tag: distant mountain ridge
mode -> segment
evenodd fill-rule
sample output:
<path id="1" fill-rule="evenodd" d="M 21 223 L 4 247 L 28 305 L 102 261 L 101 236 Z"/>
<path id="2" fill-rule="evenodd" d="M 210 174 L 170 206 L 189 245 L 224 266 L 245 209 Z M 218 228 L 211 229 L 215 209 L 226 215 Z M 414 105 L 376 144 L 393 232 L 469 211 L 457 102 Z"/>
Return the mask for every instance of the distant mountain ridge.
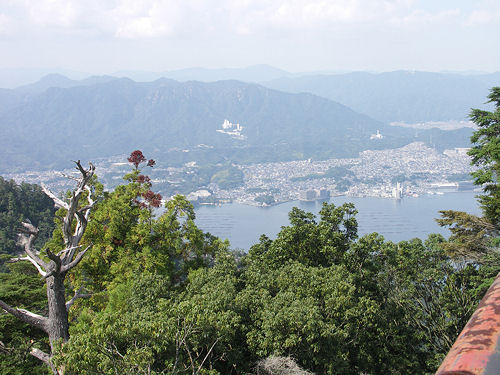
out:
<path id="1" fill-rule="evenodd" d="M 205 82 L 215 82 L 221 80 L 236 80 L 252 83 L 259 83 L 270 88 L 293 93 L 308 92 L 340 103 L 380 121 L 388 123 L 393 122 L 414 123 L 436 121 L 459 121 L 466 120 L 471 107 L 484 107 L 484 100 L 492 86 L 500 85 L 500 72 L 484 74 L 475 72 L 471 73 L 461 72 L 438 73 L 411 71 L 399 71 L 380 73 L 354 72 L 348 73 L 292 73 L 266 65 L 257 65 L 244 68 L 211 69 L 203 68 L 192 68 L 160 72 L 123 71 L 115 73 L 111 76 L 92 76 L 82 80 L 73 80 L 59 74 L 50 74 L 34 83 L 18 87 L 13 90 L 0 89 L 0 113 L 25 100 L 27 96 L 41 93 L 51 87 L 68 88 L 105 82 L 124 76 L 140 82 L 151 82 L 162 78 L 166 78 L 184 82 L 193 80 Z"/>
<path id="2" fill-rule="evenodd" d="M 120 77 L 127 77 L 137 81 L 151 81 L 163 78 L 173 79 L 179 81 L 190 81 L 213 82 L 223 80 L 236 80 L 246 82 L 257 83 L 285 77 L 293 77 L 298 75 L 284 70 L 263 64 L 241 68 L 220 68 L 216 69 L 202 68 L 189 68 L 159 72 L 129 71 L 120 71 L 113 74 Z"/>
<path id="3" fill-rule="evenodd" d="M 68 88 L 80 86 L 88 86 L 107 82 L 118 79 L 116 77 L 104 75 L 105 76 L 90 76 L 81 80 L 74 80 L 60 74 L 48 74 L 36 82 L 30 84 L 19 86 L 13 90 L 19 93 L 27 93 L 34 94 L 41 93 L 50 88 Z"/>
<path id="4" fill-rule="evenodd" d="M 43 76 L 40 80 L 33 83 L 23 85 L 13 89 L 8 89 L 0 88 L 0 113 L 4 112 L 28 102 L 38 95 L 43 93 L 49 89 L 54 88 L 68 88 L 80 86 L 90 86 L 95 84 L 107 82 L 118 79 L 118 78 L 111 76 L 92 76 L 79 80 L 71 79 L 63 75 L 54 73 Z"/>
<path id="5" fill-rule="evenodd" d="M 56 73 L 76 80 L 83 79 L 91 75 L 91 74 L 83 72 L 70 70 L 62 68 L 0 68 L 0 88 L 14 89 L 21 86 L 30 84 L 38 81 L 45 76 Z"/>
<path id="6" fill-rule="evenodd" d="M 262 82 L 284 77 L 294 77 L 302 73 L 293 73 L 265 64 L 259 64 L 241 68 L 210 68 L 196 67 L 173 70 L 153 71 L 129 70 L 123 70 L 114 72 L 108 75 L 118 78 L 129 78 L 135 81 L 142 82 L 147 82 L 154 81 L 161 78 L 166 78 L 184 81 L 195 80 L 205 82 L 212 82 L 222 80 L 236 80 L 255 83 Z M 61 69 L 47 70 L 49 69 L 0 69 L 0 88 L 18 89 L 22 86 L 28 86 L 39 81 L 48 81 L 52 80 L 57 87 L 66 87 L 64 78 L 68 77 L 72 80 L 83 80 L 87 77 L 97 77 L 89 73 L 77 72 Z"/>
<path id="7" fill-rule="evenodd" d="M 309 92 L 341 103 L 359 112 L 383 122 L 414 122 L 460 120 L 466 120 L 471 107 L 484 107 L 484 99 L 488 94 L 491 87 L 500 84 L 500 72 L 488 74 L 463 75 L 457 74 L 401 71 L 382 73 L 373 73 L 359 72 L 331 75 L 306 75 L 298 77 L 285 77 L 267 82 L 263 84 L 267 87 L 288 92 Z"/>

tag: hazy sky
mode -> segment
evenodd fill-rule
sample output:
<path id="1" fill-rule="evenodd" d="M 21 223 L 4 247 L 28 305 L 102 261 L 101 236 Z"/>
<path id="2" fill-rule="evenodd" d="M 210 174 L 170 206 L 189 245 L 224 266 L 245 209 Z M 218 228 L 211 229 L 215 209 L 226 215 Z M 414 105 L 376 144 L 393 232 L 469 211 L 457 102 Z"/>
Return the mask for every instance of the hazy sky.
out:
<path id="1" fill-rule="evenodd" d="M 163 71 L 188 67 L 243 67 L 256 64 L 268 64 L 294 72 L 320 70 L 362 70 L 381 71 L 411 69 L 432 71 L 457 70 L 500 71 L 500 0 L 205 0 L 0 0 L 0 68 L 63 68 L 99 74 L 125 70 Z"/>

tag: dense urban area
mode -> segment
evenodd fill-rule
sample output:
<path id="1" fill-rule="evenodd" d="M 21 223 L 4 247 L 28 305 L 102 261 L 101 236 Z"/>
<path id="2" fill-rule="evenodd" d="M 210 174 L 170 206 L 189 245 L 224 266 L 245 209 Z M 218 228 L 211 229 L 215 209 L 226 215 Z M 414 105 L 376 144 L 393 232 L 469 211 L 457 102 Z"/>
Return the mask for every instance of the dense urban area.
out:
<path id="1" fill-rule="evenodd" d="M 222 173 L 216 173 L 208 179 L 199 178 L 204 168 L 199 166 L 193 161 L 179 167 L 165 167 L 166 162 L 159 161 L 158 166 L 151 173 L 154 186 L 168 198 L 170 192 L 186 194 L 192 202 L 202 204 L 217 204 L 235 202 L 252 205 L 271 205 L 288 201 L 320 199 L 335 195 L 368 196 L 400 199 L 406 195 L 416 197 L 423 194 L 441 194 L 440 189 L 472 189 L 469 173 L 473 170 L 466 148 L 457 148 L 446 150 L 441 153 L 421 142 L 416 142 L 400 148 L 374 151 L 368 150 L 360 153 L 358 158 L 319 160 L 302 160 L 245 165 L 232 164 L 221 172 L 237 173 L 240 180 L 231 184 L 222 184 L 214 177 Z M 70 170 L 29 172 L 5 175 L 19 182 L 43 183 L 57 191 L 62 191 L 71 187 Z M 124 155 L 96 161 L 97 171 L 100 180 L 105 183 L 106 188 L 111 189 L 120 182 L 122 177 L 130 168 Z M 186 186 L 187 180 L 196 182 Z"/>

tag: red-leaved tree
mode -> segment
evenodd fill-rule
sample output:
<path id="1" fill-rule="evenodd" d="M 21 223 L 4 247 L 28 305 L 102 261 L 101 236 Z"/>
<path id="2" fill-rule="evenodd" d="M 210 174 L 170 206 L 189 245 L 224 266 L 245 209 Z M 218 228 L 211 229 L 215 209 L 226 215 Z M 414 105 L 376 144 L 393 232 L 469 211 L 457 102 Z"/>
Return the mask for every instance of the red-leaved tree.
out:
<path id="1" fill-rule="evenodd" d="M 134 171 L 130 177 L 131 180 L 138 183 L 143 188 L 142 191 L 137 199 L 135 199 L 135 203 L 141 207 L 146 208 L 156 208 L 160 207 L 161 203 L 162 197 L 159 193 L 155 193 L 151 190 L 151 186 L 152 186 L 150 177 L 146 175 L 140 174 L 139 165 L 143 163 L 147 163 L 145 166 L 152 167 L 157 163 L 152 159 L 147 160 L 143 154 L 140 150 L 134 150 L 130 155 L 127 160 L 134 165 Z"/>
<path id="2" fill-rule="evenodd" d="M 135 166 L 135 169 L 138 169 L 139 165 L 142 163 L 147 161 L 143 154 L 140 150 L 134 150 L 130 155 L 127 160 Z M 148 165 L 149 167 L 149 162 Z"/>

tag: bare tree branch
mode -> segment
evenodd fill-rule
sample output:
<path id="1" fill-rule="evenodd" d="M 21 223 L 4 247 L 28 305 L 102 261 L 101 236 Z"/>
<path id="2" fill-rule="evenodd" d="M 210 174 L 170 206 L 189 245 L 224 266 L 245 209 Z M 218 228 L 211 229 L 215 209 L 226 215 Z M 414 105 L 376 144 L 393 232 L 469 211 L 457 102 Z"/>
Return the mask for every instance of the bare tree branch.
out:
<path id="1" fill-rule="evenodd" d="M 77 217 L 77 223 L 73 237 L 73 242 L 75 243 L 79 243 L 85 231 L 88 221 L 87 222 L 87 217 L 79 211 L 76 211 L 75 213 Z"/>
<path id="2" fill-rule="evenodd" d="M 183 343 L 185 348 L 186 348 L 186 352 L 187 352 L 191 363 L 190 367 L 192 368 L 192 374 L 195 375 L 196 375 L 196 373 L 194 361 L 186 341 L 184 339 Z"/>
<path id="3" fill-rule="evenodd" d="M 30 235 L 38 235 L 39 230 L 33 225 L 29 219 L 26 219 L 25 221 L 21 223 L 22 227 L 18 230 L 22 233 L 24 233 Z"/>
<path id="4" fill-rule="evenodd" d="M 75 253 L 77 249 L 81 248 L 81 245 L 79 245 L 71 248 L 70 249 L 62 258 L 63 264 L 67 264 L 73 260 L 74 256 Z"/>
<path id="5" fill-rule="evenodd" d="M 58 375 L 59 373 L 56 368 L 52 363 L 50 360 L 50 355 L 37 348 L 32 348 L 30 352 L 31 355 L 36 358 L 40 360 L 50 367 L 54 375 Z"/>
<path id="6" fill-rule="evenodd" d="M 85 188 L 87 190 L 88 194 L 87 198 L 88 202 L 88 205 L 82 208 L 81 211 L 89 209 L 95 204 L 95 202 L 92 198 L 92 188 L 91 190 L 90 186 L 86 185 Z"/>
<path id="7" fill-rule="evenodd" d="M 24 257 L 13 258 L 7 261 L 7 263 L 13 263 L 21 261 L 30 261 L 37 269 L 41 276 L 46 277 L 47 273 L 47 272 L 43 270 L 41 266 L 33 259 L 28 256 Z"/>
<path id="8" fill-rule="evenodd" d="M 0 352 L 2 352 L 7 354 L 12 350 L 6 346 L 1 340 L 0 342 Z"/>
<path id="9" fill-rule="evenodd" d="M 50 365 L 50 357 L 48 354 L 37 348 L 32 348 L 30 352 L 30 354 L 43 362 L 48 365 Z"/>
<path id="10" fill-rule="evenodd" d="M 82 166 L 81 167 L 80 160 L 76 161 L 72 161 L 76 164 L 76 169 L 78 169 L 85 179 L 85 177 L 87 176 L 87 172 Z"/>
<path id="11" fill-rule="evenodd" d="M 23 226 L 19 229 L 20 233 L 18 235 L 18 244 L 24 247 L 26 254 L 27 252 L 28 257 L 38 264 L 41 268 L 46 270 L 48 268 L 48 264 L 41 259 L 33 248 L 33 244 L 36 239 L 38 235 L 38 229 L 30 223 L 28 219 L 20 224 Z"/>
<path id="12" fill-rule="evenodd" d="M 19 244 L 23 246 L 27 255 L 22 257 L 13 258 L 10 262 L 25 261 L 30 261 L 37 269 L 40 274 L 47 280 L 48 318 L 22 309 L 14 308 L 0 299 L 0 309 L 26 323 L 47 333 L 50 343 L 52 352 L 48 354 L 35 347 L 30 354 L 47 364 L 55 375 L 64 373 L 64 367 L 58 368 L 50 361 L 54 352 L 56 343 L 60 340 L 65 343 L 69 338 L 69 325 L 67 312 L 74 303 L 76 299 L 90 297 L 90 295 L 82 293 L 82 288 L 78 289 L 72 299 L 66 303 L 64 280 L 66 276 L 66 272 L 77 266 L 91 245 L 76 255 L 75 254 L 81 246 L 79 243 L 87 227 L 91 209 L 95 202 L 92 197 L 93 189 L 88 185 L 94 174 L 95 168 L 93 164 L 89 163 L 89 169 L 85 170 L 77 160 L 76 165 L 81 174 L 76 187 L 71 194 L 69 202 L 59 198 L 42 184 L 43 191 L 53 200 L 56 206 L 66 210 L 62 225 L 62 231 L 64 242 L 64 249 L 57 252 L 47 249 L 46 254 L 50 261 L 45 261 L 40 258 L 40 252 L 35 250 L 33 246 L 38 234 L 38 229 L 27 220 L 21 225 L 19 236 Z M 80 207 L 80 200 L 86 192 L 87 205 Z M 0 351 L 9 350 L 1 342 Z"/>
<path id="13" fill-rule="evenodd" d="M 71 300 L 66 303 L 66 308 L 68 312 L 69 310 L 76 300 L 76 299 L 81 298 L 90 298 L 91 296 L 91 294 L 86 293 L 82 293 L 80 292 L 84 289 L 83 286 L 77 290 Z"/>
<path id="14" fill-rule="evenodd" d="M 82 237 L 87 225 L 90 209 L 94 203 L 91 197 L 92 193 L 92 189 L 88 185 L 88 184 L 94 173 L 95 168 L 92 163 L 89 163 L 89 168 L 87 171 L 81 166 L 80 161 L 75 162 L 77 169 L 81 172 L 82 177 L 79 181 L 77 188 L 73 191 L 68 205 L 66 215 L 63 221 L 63 234 L 65 243 L 68 248 L 78 245 L 78 244 Z M 78 206 L 81 195 L 84 191 L 88 192 L 87 200 L 88 200 L 90 207 L 85 206 L 83 210 L 78 208 Z M 73 233 L 72 224 L 76 214 L 77 224 Z M 64 257 L 71 260 L 72 257 Z M 84 210 L 86 214 L 82 214 Z"/>
<path id="15" fill-rule="evenodd" d="M 46 322 L 47 324 L 47 318 L 37 314 L 28 311 L 23 309 L 14 308 L 7 304 L 2 300 L 0 300 L 0 307 L 8 313 L 14 316 L 24 322 L 36 328 L 38 328 L 46 332 L 47 332 Z"/>
<path id="16" fill-rule="evenodd" d="M 41 187 L 42 185 L 42 189 L 45 193 L 47 195 L 53 200 L 56 206 L 57 207 L 61 208 L 68 209 L 69 207 L 68 203 L 65 202 L 59 198 L 53 193 L 49 190 L 47 186 L 45 186 L 42 182 Z"/>
<path id="17" fill-rule="evenodd" d="M 56 264 L 57 269 L 60 268 L 61 262 L 61 258 L 55 254 L 49 249 L 47 247 L 46 251 L 48 258 Z"/>
<path id="18" fill-rule="evenodd" d="M 55 274 L 56 270 L 54 269 L 51 270 L 42 278 L 47 279 Z"/>
<path id="19" fill-rule="evenodd" d="M 211 353 L 213 349 L 217 343 L 220 339 L 220 337 L 218 337 L 212 345 L 208 351 L 202 362 L 200 364 L 196 373 L 198 374 L 200 371 L 203 365 Z"/>
<path id="20" fill-rule="evenodd" d="M 77 249 L 81 247 L 81 245 L 77 245 L 79 246 L 75 246 L 70 248 L 66 248 L 57 253 L 57 256 L 60 256 L 65 254 L 73 250 Z"/>
<path id="21" fill-rule="evenodd" d="M 65 272 L 68 271 L 74 267 L 79 264 L 85 254 L 90 248 L 92 245 L 91 243 L 89 246 L 79 253 L 77 255 L 74 260 L 69 263 L 61 268 L 61 272 Z"/>

